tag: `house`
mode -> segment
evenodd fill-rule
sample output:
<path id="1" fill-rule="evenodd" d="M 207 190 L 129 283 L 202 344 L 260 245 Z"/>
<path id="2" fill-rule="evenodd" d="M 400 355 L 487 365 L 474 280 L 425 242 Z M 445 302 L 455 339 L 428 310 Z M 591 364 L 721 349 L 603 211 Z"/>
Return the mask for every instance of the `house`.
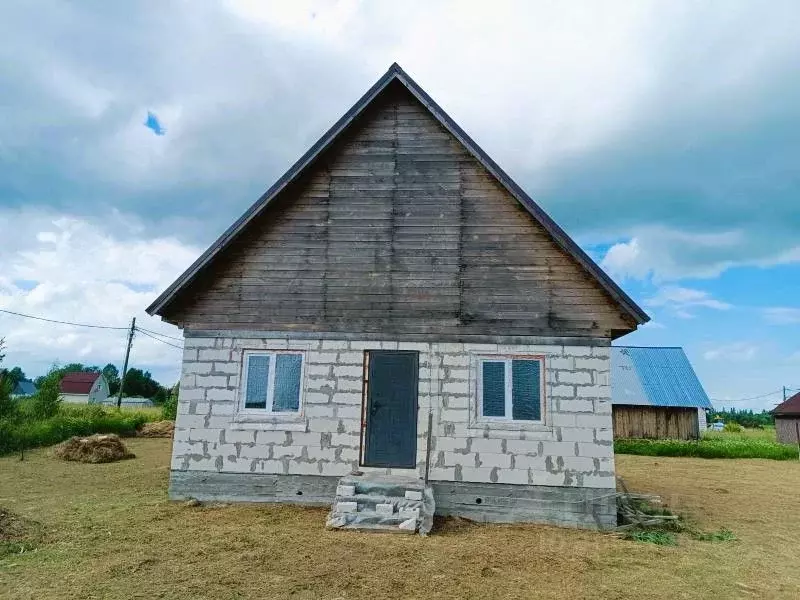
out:
<path id="1" fill-rule="evenodd" d="M 183 329 L 185 341 L 170 483 L 172 498 L 329 503 L 336 493 L 338 479 L 355 471 L 376 477 L 414 477 L 432 487 L 438 512 L 487 521 L 536 521 L 597 528 L 616 524 L 615 482 L 609 376 L 611 343 L 649 318 L 490 157 L 396 64 L 373 87 L 146 310 Z"/>
<path id="2" fill-rule="evenodd" d="M 775 420 L 775 424 L 777 441 L 781 443 L 790 443 L 794 444 L 799 443 L 800 431 L 800 391 L 777 406 L 772 412 Z"/>
<path id="3" fill-rule="evenodd" d="M 35 394 L 37 390 L 35 384 L 30 380 L 24 379 L 17 382 L 11 394 L 11 398 L 18 398 L 22 397 L 31 396 Z"/>
<path id="4" fill-rule="evenodd" d="M 64 374 L 60 382 L 61 400 L 66 403 L 85 404 L 93 404 L 103 402 L 109 395 L 109 388 L 106 380 L 102 373 L 94 372 L 72 372 Z"/>
<path id="5" fill-rule="evenodd" d="M 611 348 L 611 395 L 615 437 L 627 438 L 684 439 L 697 439 L 706 428 L 706 410 L 713 407 L 682 348 L 678 347 L 637 347 L 615 346 Z"/>

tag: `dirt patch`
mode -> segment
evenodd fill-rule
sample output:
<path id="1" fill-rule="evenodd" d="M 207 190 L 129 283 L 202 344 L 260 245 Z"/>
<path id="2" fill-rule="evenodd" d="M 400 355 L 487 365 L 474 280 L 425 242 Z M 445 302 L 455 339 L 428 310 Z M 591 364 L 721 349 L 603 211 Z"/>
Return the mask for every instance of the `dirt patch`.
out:
<path id="1" fill-rule="evenodd" d="M 107 463 L 136 457 L 129 450 L 116 434 L 95 435 L 87 437 L 73 437 L 56 447 L 55 456 L 64 460 L 88 463 Z"/>
<path id="2" fill-rule="evenodd" d="M 173 421 L 167 420 L 146 423 L 141 426 L 137 432 L 137 437 L 160 438 L 173 438 L 174 430 L 175 425 Z"/>

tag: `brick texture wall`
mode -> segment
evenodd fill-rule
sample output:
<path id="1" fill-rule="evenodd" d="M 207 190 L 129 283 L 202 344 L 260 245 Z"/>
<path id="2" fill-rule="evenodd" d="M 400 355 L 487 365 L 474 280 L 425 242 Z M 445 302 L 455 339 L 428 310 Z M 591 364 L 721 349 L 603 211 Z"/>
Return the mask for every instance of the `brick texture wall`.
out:
<path id="1" fill-rule="evenodd" d="M 518 345 L 272 339 L 216 337 L 186 337 L 172 469 L 242 473 L 341 476 L 353 470 L 390 472 L 385 469 L 358 467 L 360 437 L 364 351 L 370 349 L 417 350 L 420 354 L 417 474 L 425 475 L 429 412 L 433 413 L 430 480 L 605 488 L 615 487 L 609 376 L 609 347 L 603 346 Z M 545 355 L 545 424 L 487 424 L 478 418 L 476 404 L 477 357 L 498 354 Z M 304 350 L 306 363 L 302 413 L 299 417 L 254 420 L 237 414 L 243 349 Z"/>

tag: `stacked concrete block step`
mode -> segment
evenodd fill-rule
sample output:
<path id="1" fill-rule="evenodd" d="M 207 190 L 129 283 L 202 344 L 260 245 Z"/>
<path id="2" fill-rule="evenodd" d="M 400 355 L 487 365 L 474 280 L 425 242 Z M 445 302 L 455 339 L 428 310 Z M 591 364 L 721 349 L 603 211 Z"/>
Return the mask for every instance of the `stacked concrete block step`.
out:
<path id="1" fill-rule="evenodd" d="M 332 509 L 326 521 L 326 527 L 332 529 L 354 529 L 370 531 L 385 531 L 399 533 L 418 533 L 426 536 L 432 526 L 435 507 L 432 489 L 419 479 L 372 474 L 346 476 L 339 481 Z"/>

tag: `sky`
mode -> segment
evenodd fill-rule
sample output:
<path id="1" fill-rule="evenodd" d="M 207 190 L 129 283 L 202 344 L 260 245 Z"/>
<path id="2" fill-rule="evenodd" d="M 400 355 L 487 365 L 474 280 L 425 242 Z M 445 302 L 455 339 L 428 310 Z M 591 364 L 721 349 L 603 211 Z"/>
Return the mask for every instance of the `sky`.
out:
<path id="1" fill-rule="evenodd" d="M 145 314 L 144 309 L 396 61 L 653 317 L 651 322 L 618 344 L 683 346 L 714 405 L 761 410 L 780 402 L 782 387 L 800 388 L 800 82 L 800 9 L 791 1 L 526 2 L 252 1 L 189 2 L 156 0 L 122 3 L 31 0 L 4 5 L 0 41 L 0 309 L 60 320 L 126 328 L 133 316 L 142 327 L 180 339 L 181 331 Z M 121 329 L 88 329 L 0 314 L 0 337 L 6 337 L 6 366 L 18 365 L 35 377 L 55 362 L 122 363 L 126 332 Z M 178 380 L 181 350 L 137 333 L 130 365 L 149 370 L 165 384 Z"/>

